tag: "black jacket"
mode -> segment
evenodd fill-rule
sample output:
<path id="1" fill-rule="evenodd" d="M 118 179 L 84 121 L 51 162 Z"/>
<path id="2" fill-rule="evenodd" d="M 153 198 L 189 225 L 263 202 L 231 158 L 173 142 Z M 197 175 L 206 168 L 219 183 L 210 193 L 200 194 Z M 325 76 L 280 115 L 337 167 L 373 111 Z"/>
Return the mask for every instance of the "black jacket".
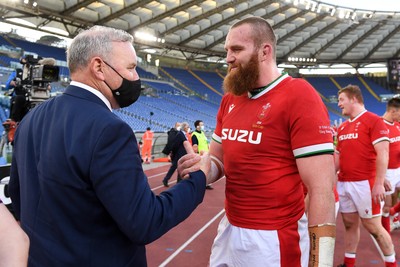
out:
<path id="1" fill-rule="evenodd" d="M 179 131 L 175 128 L 171 128 L 167 133 L 168 135 L 167 143 L 166 145 L 162 151 L 163 154 L 169 155 L 171 153 L 174 140 L 176 136 Z"/>

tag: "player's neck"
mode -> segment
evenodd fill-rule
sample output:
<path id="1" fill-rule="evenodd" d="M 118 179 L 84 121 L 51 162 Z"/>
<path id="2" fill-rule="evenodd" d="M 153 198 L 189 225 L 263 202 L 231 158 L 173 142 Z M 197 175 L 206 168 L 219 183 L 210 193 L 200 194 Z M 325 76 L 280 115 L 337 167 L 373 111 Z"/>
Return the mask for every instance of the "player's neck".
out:
<path id="1" fill-rule="evenodd" d="M 394 121 L 391 117 L 386 111 L 382 117 L 384 120 L 390 123 L 393 123 Z"/>
<path id="2" fill-rule="evenodd" d="M 362 105 L 358 107 L 352 112 L 352 113 L 350 117 L 351 120 L 355 119 L 357 117 L 362 113 L 366 111 L 365 107 Z"/>
<path id="3" fill-rule="evenodd" d="M 265 87 L 267 86 L 279 78 L 282 74 L 276 66 L 272 67 L 267 67 L 261 70 L 260 71 L 259 79 L 258 80 L 256 84 L 256 87 L 259 88 Z"/>
<path id="4" fill-rule="evenodd" d="M 277 75 L 273 80 L 267 80 L 270 81 L 266 84 L 263 84 L 263 85 L 257 88 L 256 88 L 249 92 L 250 95 L 253 96 L 257 95 L 258 94 L 267 89 L 270 89 L 272 84 L 273 84 L 279 79 L 283 76 L 287 74 L 286 72 L 282 72 L 284 73 L 279 73 L 278 77 Z M 267 81 L 266 79 L 265 82 Z"/>

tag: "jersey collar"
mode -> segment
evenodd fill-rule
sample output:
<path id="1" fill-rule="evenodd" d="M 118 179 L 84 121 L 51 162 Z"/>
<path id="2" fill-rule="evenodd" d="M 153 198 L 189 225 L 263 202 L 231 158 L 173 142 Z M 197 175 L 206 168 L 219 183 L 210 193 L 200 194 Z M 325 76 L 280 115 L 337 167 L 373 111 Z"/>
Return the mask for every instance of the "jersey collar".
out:
<path id="1" fill-rule="evenodd" d="M 276 86 L 283 80 L 289 76 L 288 73 L 284 72 L 279 76 L 279 77 L 267 85 L 263 87 L 257 88 L 248 93 L 248 97 L 251 99 L 256 99 L 260 97 L 265 94 Z"/>
<path id="2" fill-rule="evenodd" d="M 365 108 L 364 110 L 357 115 L 357 116 L 352 119 L 349 119 L 350 122 L 353 122 L 363 115 L 363 114 L 367 112 L 367 111 Z"/>
<path id="3" fill-rule="evenodd" d="M 382 118 L 385 123 L 392 126 L 394 125 L 394 121 L 389 121 L 383 118 Z"/>

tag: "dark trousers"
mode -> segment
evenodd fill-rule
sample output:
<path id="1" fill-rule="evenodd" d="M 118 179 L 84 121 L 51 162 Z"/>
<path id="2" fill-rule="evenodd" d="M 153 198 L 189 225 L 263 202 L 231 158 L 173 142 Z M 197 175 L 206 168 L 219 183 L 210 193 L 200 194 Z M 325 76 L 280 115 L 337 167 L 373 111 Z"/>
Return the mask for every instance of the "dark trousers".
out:
<path id="1" fill-rule="evenodd" d="M 10 109 L 10 118 L 16 122 L 20 122 L 24 116 L 25 116 L 28 111 L 25 95 L 16 95 L 11 98 Z"/>
<path id="2" fill-rule="evenodd" d="M 173 158 L 171 161 L 171 165 L 166 175 L 162 181 L 167 183 L 172 176 L 176 169 L 177 169 L 178 159 Z M 182 180 L 180 176 L 179 177 L 179 173 L 177 173 L 177 182 L 180 182 Z"/>

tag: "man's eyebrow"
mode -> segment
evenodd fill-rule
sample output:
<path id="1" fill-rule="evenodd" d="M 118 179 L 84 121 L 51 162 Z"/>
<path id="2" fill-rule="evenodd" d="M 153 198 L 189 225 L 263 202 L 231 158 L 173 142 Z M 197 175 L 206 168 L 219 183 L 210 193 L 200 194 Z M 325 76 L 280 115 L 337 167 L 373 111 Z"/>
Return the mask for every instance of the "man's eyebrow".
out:
<path id="1" fill-rule="evenodd" d="M 241 49 L 245 47 L 242 45 L 232 45 L 228 48 L 231 49 Z"/>

